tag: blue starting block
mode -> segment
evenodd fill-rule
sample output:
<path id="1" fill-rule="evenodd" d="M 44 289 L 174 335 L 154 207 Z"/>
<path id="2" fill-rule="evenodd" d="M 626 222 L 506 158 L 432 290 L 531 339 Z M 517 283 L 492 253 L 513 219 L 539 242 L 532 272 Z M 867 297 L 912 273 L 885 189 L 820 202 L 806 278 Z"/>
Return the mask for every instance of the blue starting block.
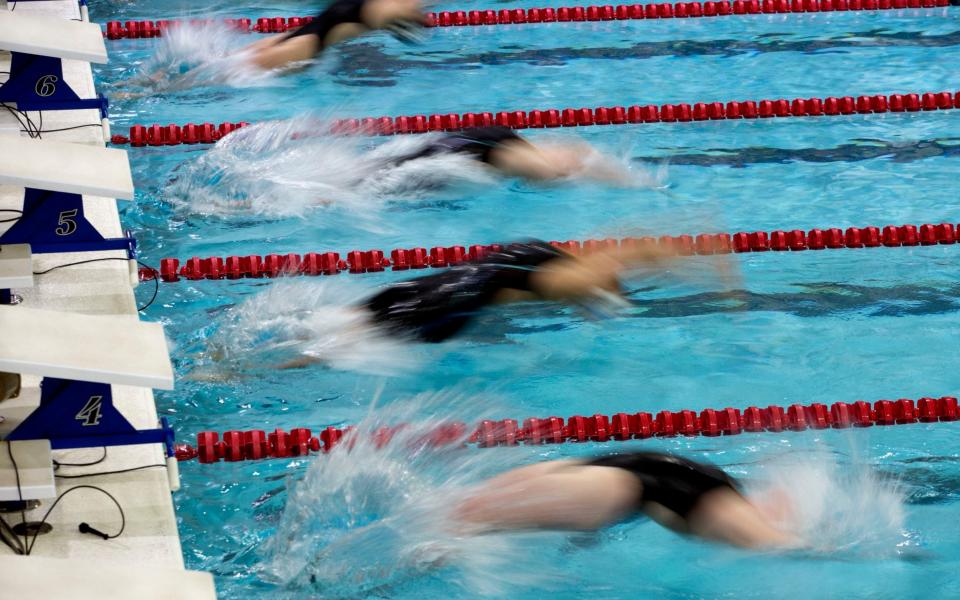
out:
<path id="1" fill-rule="evenodd" d="M 168 457 L 174 455 L 174 433 L 164 417 L 160 419 L 160 428 L 139 431 L 114 407 L 110 384 L 45 377 L 41 383 L 41 404 L 18 426 L 6 437 L 6 441 L 41 439 L 50 440 L 51 449 L 61 449 L 155 443 L 164 443 Z"/>
<path id="2" fill-rule="evenodd" d="M 173 429 L 161 418 L 158 428 L 138 430 L 114 406 L 112 384 L 135 385 L 173 389 L 173 376 L 162 326 L 155 323 L 145 323 L 122 316 L 96 316 L 28 308 L 0 306 L 0 371 L 42 376 L 39 406 L 30 411 L 4 439 L 11 441 L 48 439 L 53 449 L 160 443 L 173 455 Z M 0 404 L 0 414 L 7 410 Z"/>
<path id="3" fill-rule="evenodd" d="M 41 16 L 1 11 L 0 16 L 0 49 L 12 51 L 9 77 L 0 87 L 0 103 L 14 103 L 19 111 L 97 109 L 105 128 L 105 139 L 109 139 L 108 116 L 108 101 L 101 95 L 91 98 L 81 98 L 64 79 L 62 59 L 72 59 L 103 63 L 107 60 L 100 27 L 94 24 Z"/>
<path id="4" fill-rule="evenodd" d="M 102 120 L 107 118 L 109 105 L 107 99 L 102 95 L 88 99 L 83 99 L 64 81 L 61 58 L 13 52 L 11 56 L 10 76 L 8 80 L 0 86 L 0 102 L 15 103 L 18 110 L 24 111 L 98 109 Z"/>
<path id="5" fill-rule="evenodd" d="M 7 231 L 0 235 L 0 244 L 10 244 L 29 243 L 33 253 L 77 252 L 111 250 L 126 250 L 129 259 L 136 258 L 136 241 L 129 233 L 123 238 L 106 238 L 85 218 L 82 195 L 78 194 L 26 188 L 21 217 Z"/>

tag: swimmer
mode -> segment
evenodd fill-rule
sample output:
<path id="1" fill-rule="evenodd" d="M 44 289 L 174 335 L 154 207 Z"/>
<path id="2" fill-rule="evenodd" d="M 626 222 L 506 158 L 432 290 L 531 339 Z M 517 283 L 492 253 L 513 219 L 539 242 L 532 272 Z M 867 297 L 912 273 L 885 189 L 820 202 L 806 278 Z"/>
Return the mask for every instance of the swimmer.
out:
<path id="1" fill-rule="evenodd" d="M 576 176 L 627 185 L 630 181 L 624 168 L 618 168 L 608 161 L 599 160 L 602 156 L 586 143 L 550 144 L 534 144 L 524 139 L 510 128 L 501 126 L 486 127 L 467 128 L 460 131 L 444 133 L 413 153 L 387 160 L 386 167 L 395 167 L 414 160 L 448 154 L 466 155 L 509 177 L 519 177 L 536 181 L 547 181 Z"/>
<path id="2" fill-rule="evenodd" d="M 472 535 L 517 530 L 554 530 L 587 531 L 598 529 L 642 515 L 675 532 L 742 548 L 763 549 L 800 547 L 800 539 L 774 527 L 771 511 L 741 495 L 736 480 L 718 468 L 673 455 L 653 452 L 633 452 L 600 457 L 584 461 L 574 460 L 551 461 L 517 468 L 484 482 L 453 510 L 460 533 Z"/>
<path id="3" fill-rule="evenodd" d="M 438 343 L 453 338 L 488 305 L 535 300 L 561 302 L 580 306 L 593 314 L 604 316 L 605 305 L 623 306 L 626 302 L 621 295 L 619 273 L 627 268 L 657 263 L 668 254 L 657 246 L 605 248 L 579 256 L 570 255 L 541 240 L 507 245 L 500 251 L 491 253 L 479 261 L 450 267 L 444 271 L 393 284 L 359 305 L 348 310 L 348 326 L 336 333 L 335 340 L 340 342 L 351 339 L 394 339 Z M 295 368 L 326 361 L 306 351 L 305 356 L 282 364 L 281 368 Z M 323 329 L 325 323 L 321 321 L 299 332 L 304 336 Z M 328 310 L 316 315 L 316 319 L 327 319 Z"/>
<path id="4" fill-rule="evenodd" d="M 142 91 L 118 90 L 111 94 L 116 99 L 134 99 L 148 95 L 159 89 L 167 91 L 178 91 L 194 87 L 203 76 L 204 72 L 217 65 L 234 64 L 257 67 L 264 71 L 270 71 L 313 58 L 332 45 L 360 35 L 371 30 L 385 29 L 402 41 L 409 43 L 418 40 L 417 30 L 427 22 L 419 0 L 337 0 L 308 24 L 256 42 L 234 53 L 225 51 L 228 55 L 215 60 L 202 61 L 198 64 L 182 63 L 168 66 L 126 80 L 122 84 L 150 88 Z"/>
<path id="5" fill-rule="evenodd" d="M 244 50 L 250 54 L 250 62 L 265 70 L 277 69 L 295 62 L 311 59 L 330 46 L 373 30 L 386 30 L 402 41 L 408 43 L 418 40 L 418 31 L 427 21 L 419 0 L 336 0 L 327 9 L 306 25 L 254 43 Z"/>

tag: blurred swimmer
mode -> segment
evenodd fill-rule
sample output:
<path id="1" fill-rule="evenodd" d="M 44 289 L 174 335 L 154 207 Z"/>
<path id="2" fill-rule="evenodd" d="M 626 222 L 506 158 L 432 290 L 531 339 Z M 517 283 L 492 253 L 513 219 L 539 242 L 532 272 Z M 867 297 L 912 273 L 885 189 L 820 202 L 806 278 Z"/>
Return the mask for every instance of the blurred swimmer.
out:
<path id="1" fill-rule="evenodd" d="M 173 92 L 219 82 L 245 86 L 258 84 L 271 75 L 294 63 L 305 61 L 319 55 L 325 48 L 372 30 L 385 29 L 403 42 L 418 40 L 417 31 L 426 21 L 419 0 L 337 0 L 308 24 L 259 41 L 238 50 L 230 47 L 231 37 L 227 36 L 228 30 L 220 26 L 205 26 L 200 29 L 194 26 L 177 27 L 165 34 L 164 44 L 142 74 L 123 81 L 121 85 L 146 88 L 141 90 L 115 90 L 111 95 L 117 99 L 134 99 L 162 91 Z"/>
<path id="2" fill-rule="evenodd" d="M 330 121 L 306 116 L 252 125 L 229 134 L 212 147 L 181 165 L 165 191 L 166 198 L 191 212 L 221 216 L 254 214 L 272 217 L 301 216 L 322 206 L 350 214 L 352 225 L 381 226 L 376 208 L 386 202 L 417 201 L 438 196 L 457 201 L 472 195 L 469 186 L 495 188 L 497 176 L 518 176 L 537 181 L 555 181 L 559 179 L 590 179 L 621 187 L 663 189 L 665 171 L 652 172 L 575 139 L 527 141 L 506 127 L 473 128 L 457 132 L 398 135 L 380 144 L 358 135 L 330 135 Z"/>
<path id="3" fill-rule="evenodd" d="M 360 35 L 371 30 L 386 30 L 402 41 L 409 43 L 418 40 L 418 30 L 427 22 L 419 0 L 337 0 L 307 25 L 254 43 L 245 49 L 252 63 L 265 70 L 277 69 L 293 63 L 313 58 L 332 45 Z"/>
<path id="4" fill-rule="evenodd" d="M 610 161 L 601 160 L 599 153 L 586 143 L 548 144 L 532 144 L 507 127 L 493 126 L 466 129 L 442 134 L 414 152 L 387 159 L 387 166 L 394 167 L 419 159 L 453 154 L 466 155 L 508 176 L 540 181 L 554 180 L 576 176 L 593 179 L 628 184 L 629 178 L 623 167 L 618 168 Z"/>
<path id="5" fill-rule="evenodd" d="M 484 482 L 454 509 L 454 518 L 464 534 L 481 534 L 517 530 L 595 530 L 642 515 L 675 532 L 745 548 L 796 548 L 801 545 L 798 538 L 776 528 L 773 516 L 763 507 L 750 501 L 739 492 L 737 482 L 721 469 L 669 454 L 649 452 L 633 452 L 600 457 L 584 461 L 572 460 L 551 461 L 517 468 Z"/>
<path id="6" fill-rule="evenodd" d="M 627 303 L 620 294 L 619 273 L 628 268 L 654 264 L 667 255 L 658 247 L 639 246 L 600 249 L 580 256 L 570 255 L 541 240 L 510 244 L 476 262 L 454 266 L 441 272 L 393 284 L 352 309 L 353 316 L 344 322 L 345 330 L 330 335 L 338 340 L 348 337 L 358 339 L 392 339 L 437 343 L 453 338 L 486 307 L 495 304 L 535 300 L 563 302 L 580 306 L 597 316 L 609 313 L 608 306 L 621 307 Z M 287 369 L 327 360 L 306 349 L 303 357 L 283 364 Z M 299 330 L 301 335 L 310 336 L 310 326 Z M 319 332 L 324 324 L 318 323 L 314 326 Z M 330 311 L 318 314 L 320 319 Z"/>

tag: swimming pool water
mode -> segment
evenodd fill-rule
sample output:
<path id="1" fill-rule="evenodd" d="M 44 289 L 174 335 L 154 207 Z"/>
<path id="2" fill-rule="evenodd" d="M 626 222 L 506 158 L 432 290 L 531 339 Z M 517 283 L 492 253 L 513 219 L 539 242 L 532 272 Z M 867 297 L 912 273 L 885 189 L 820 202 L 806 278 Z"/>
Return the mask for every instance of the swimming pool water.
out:
<path id="1" fill-rule="evenodd" d="M 649 410 L 864 400 L 957 394 L 960 378 L 955 359 L 960 326 L 956 245 L 901 249 L 744 255 L 729 259 L 737 276 L 732 294 L 712 275 L 717 259 L 700 258 L 678 263 L 676 276 L 637 277 L 628 282 L 634 306 L 623 317 L 595 323 L 568 309 L 536 305 L 492 310 L 462 339 L 417 351 L 421 368 L 386 379 L 349 371 L 252 369 L 218 382 L 192 379 L 205 340 L 219 330 L 229 308 L 279 283 L 258 281 L 185 282 L 163 285 L 146 316 L 165 324 L 179 378 L 176 391 L 156 394 L 160 411 L 171 418 L 183 442 L 202 430 L 341 426 L 361 421 L 378 389 L 387 405 L 424 391 L 453 387 L 513 418 Z M 171 203 L 170 188 L 208 149 L 201 147 L 130 148 L 138 200 L 123 211 L 124 226 L 135 230 L 146 264 L 163 258 L 484 243 L 519 237 L 581 239 L 639 232 L 665 234 L 960 221 L 956 162 L 960 147 L 960 112 L 927 113 L 583 128 L 579 130 L 529 131 L 530 138 L 576 136 L 651 172 L 665 167 L 668 189 L 615 189 L 589 184 L 543 187 L 512 181 L 459 186 L 428 199 L 311 210 L 298 217 L 208 215 Z M 117 132 L 131 124 L 286 119 L 310 112 L 325 116 L 362 116 L 955 90 L 960 38 L 955 9 L 436 29 L 421 46 L 407 47 L 379 34 L 338 47 L 305 72 L 252 87 L 215 85 L 110 104 Z M 511 451 L 531 460 L 642 446 L 677 451 L 715 462 L 746 478 L 764 478 L 769 460 L 824 450 L 837 461 L 899 480 L 906 495 L 904 534 L 897 544 L 817 558 L 750 554 L 687 541 L 646 522 L 617 527 L 592 540 L 525 547 L 557 569 L 548 582 L 531 580 L 508 593 L 533 597 L 841 597 L 956 597 L 960 476 L 959 424 L 940 423 L 881 429 L 644 440 L 622 444 L 520 448 L 491 452 L 491 462 Z M 174 496 L 187 566 L 214 572 L 222 598 L 282 592 L 255 572 L 286 503 L 288 483 L 304 476 L 306 461 L 182 464 L 183 489 Z M 299 4 L 143 2 L 92 5 L 93 20 L 293 15 L 312 12 Z M 371 592 L 337 593 L 383 597 L 470 597 L 480 592 L 441 570 Z M 109 41 L 111 63 L 96 70 L 100 84 L 119 84 L 153 56 L 159 40 Z M 360 295 L 399 278 L 389 274 L 335 277 L 327 286 L 348 286 Z M 292 282 L 286 310 L 296 310 L 298 296 L 318 281 Z M 441 4 L 433 9 L 529 6 L 511 1 L 494 5 Z M 199 198 L 216 190 L 214 177 L 189 192 Z M 293 596 L 325 594 L 316 589 L 285 592 Z"/>

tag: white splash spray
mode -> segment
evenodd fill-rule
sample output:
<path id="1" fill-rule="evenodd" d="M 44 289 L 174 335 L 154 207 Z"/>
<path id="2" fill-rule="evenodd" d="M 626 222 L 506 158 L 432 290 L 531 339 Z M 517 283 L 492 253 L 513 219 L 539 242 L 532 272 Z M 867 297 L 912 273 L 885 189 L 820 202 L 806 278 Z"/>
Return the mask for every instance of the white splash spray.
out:
<path id="1" fill-rule="evenodd" d="M 840 464 L 836 454 L 827 451 L 802 453 L 803 458 L 780 458 L 766 463 L 762 483 L 755 484 L 751 494 L 783 530 L 797 533 L 807 551 L 817 554 L 878 558 L 888 558 L 901 553 L 911 542 L 912 535 L 905 530 L 904 494 L 895 481 L 881 479 L 868 467 L 860 463 Z"/>
<path id="2" fill-rule="evenodd" d="M 316 210 L 349 216 L 353 226 L 377 228 L 380 211 L 387 202 L 417 200 L 451 185 L 494 183 L 490 170 L 463 155 L 440 155 L 396 164 L 397 159 L 414 154 L 434 140 L 437 136 L 400 136 L 371 148 L 374 142 L 361 136 L 323 134 L 330 122 L 314 117 L 300 117 L 295 119 L 257 124 L 232 133 L 193 161 L 182 166 L 166 191 L 167 198 L 180 208 L 194 213 L 227 217 L 239 215 L 277 217 L 305 216 Z"/>
<path id="3" fill-rule="evenodd" d="M 311 588 L 327 597 L 357 597 L 376 589 L 384 590 L 424 574 L 440 575 L 447 583 L 473 594 L 501 597 L 516 586 L 546 585 L 549 577 L 557 575 L 551 565 L 557 556 L 549 550 L 560 546 L 562 534 L 495 534 L 476 537 L 457 536 L 449 513 L 469 485 L 524 458 L 516 449 L 477 451 L 461 448 L 466 434 L 450 444 L 436 445 L 429 434 L 459 419 L 472 423 L 494 415 L 495 405 L 488 398 L 464 397 L 449 393 L 422 394 L 412 400 L 373 410 L 348 440 L 312 463 L 305 476 L 291 491 L 278 530 L 265 546 L 268 557 L 261 576 L 290 588 Z M 380 448 L 373 433 L 378 427 L 408 423 Z M 446 414 L 443 419 L 425 415 Z"/>
<path id="4" fill-rule="evenodd" d="M 332 368 L 387 375 L 414 368 L 419 362 L 419 355 L 415 346 L 395 336 L 390 336 L 370 324 L 365 313 L 356 307 L 364 295 L 362 291 L 343 282 L 290 280 L 276 282 L 267 289 L 229 310 L 208 342 L 207 357 L 214 360 L 220 368 L 229 369 L 300 366 L 314 362 Z"/>
<path id="5" fill-rule="evenodd" d="M 123 82 L 125 86 L 142 87 L 145 92 L 154 93 L 174 92 L 206 85 L 229 85 L 235 87 L 256 87 L 266 85 L 278 85 L 277 72 L 260 69 L 251 62 L 248 52 L 243 49 L 250 42 L 250 38 L 220 22 L 204 24 L 182 23 L 167 29 L 157 43 L 156 53 L 142 66 L 140 75 Z"/>

